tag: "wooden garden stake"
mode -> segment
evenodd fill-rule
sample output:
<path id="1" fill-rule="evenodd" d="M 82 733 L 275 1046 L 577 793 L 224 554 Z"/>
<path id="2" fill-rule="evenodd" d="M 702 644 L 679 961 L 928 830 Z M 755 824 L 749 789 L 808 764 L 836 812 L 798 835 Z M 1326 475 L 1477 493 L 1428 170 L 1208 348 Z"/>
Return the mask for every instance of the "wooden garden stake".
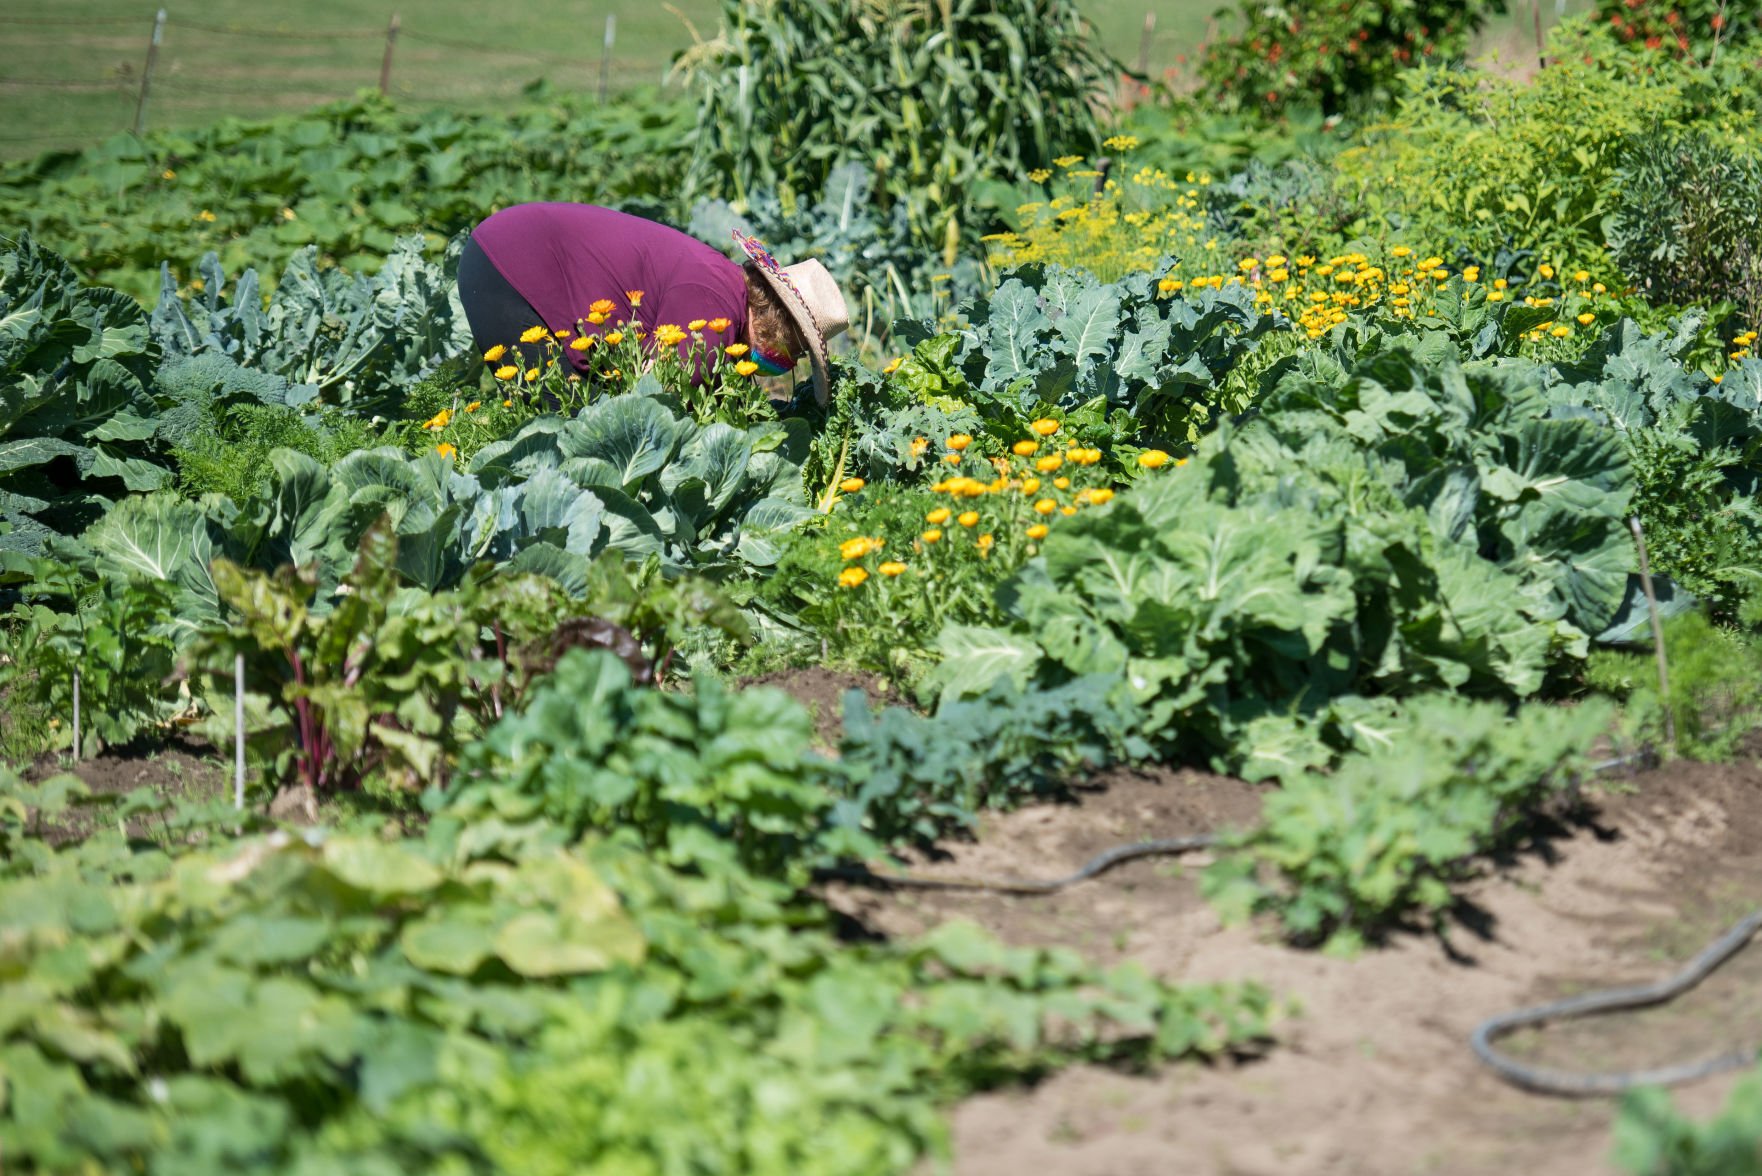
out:
<path id="1" fill-rule="evenodd" d="M 244 656 L 242 652 L 235 656 L 235 771 L 234 790 L 235 808 L 242 810 L 244 803 L 245 760 L 245 707 L 244 703 L 245 681 Z"/>
<path id="2" fill-rule="evenodd" d="M 1666 744 L 1673 757 L 1677 748 L 1673 713 L 1671 708 L 1668 687 L 1667 657 L 1655 592 L 1649 569 L 1649 562 L 1641 522 L 1636 515 L 1630 518 L 1630 527 L 1636 541 L 1642 585 L 1647 599 L 1657 665 L 1661 701 L 1663 706 Z"/>
<path id="3" fill-rule="evenodd" d="M 133 124 L 133 133 L 139 137 L 145 129 L 145 119 L 152 78 L 166 18 L 166 9 L 160 8 L 156 14 L 146 56 Z"/>
<path id="4" fill-rule="evenodd" d="M 81 750 L 81 676 L 77 668 L 72 674 L 72 722 L 73 740 L 72 757 L 75 762 L 79 761 Z"/>
<path id="5" fill-rule="evenodd" d="M 1156 14 L 1152 11 L 1146 11 L 1142 29 L 1137 66 L 1139 75 L 1148 75 L 1150 55 L 1156 23 Z"/>
<path id="6" fill-rule="evenodd" d="M 1540 0 L 1531 0 L 1532 16 L 1538 63 L 1539 68 L 1546 68 L 1546 62 L 1540 12 Z"/>
<path id="7" fill-rule="evenodd" d="M 400 27 L 400 16 L 395 11 L 391 17 L 386 32 L 386 38 L 379 79 L 379 92 L 383 97 L 389 94 L 389 85 L 395 45 Z"/>

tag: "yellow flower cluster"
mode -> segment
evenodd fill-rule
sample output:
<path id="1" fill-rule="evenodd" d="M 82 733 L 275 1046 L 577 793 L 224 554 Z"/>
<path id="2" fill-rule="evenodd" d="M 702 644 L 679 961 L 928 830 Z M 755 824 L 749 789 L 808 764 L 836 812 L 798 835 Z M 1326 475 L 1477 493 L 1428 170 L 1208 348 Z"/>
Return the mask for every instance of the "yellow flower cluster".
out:
<path id="1" fill-rule="evenodd" d="M 1074 516 L 1084 508 L 1105 505 L 1116 493 L 1094 469 L 1104 459 L 1103 451 L 1067 437 L 1062 448 L 1047 445 L 1064 427 L 1058 420 L 1043 418 L 1030 424 L 1031 437 L 1013 443 L 1010 457 L 984 458 L 972 452 L 973 436 L 957 433 L 947 438 L 943 462 L 958 468 L 929 487 L 933 493 L 949 497 L 951 504 L 930 509 L 923 519 L 927 525 L 912 541 L 914 558 L 932 571 L 952 557 L 956 535 L 985 561 L 1002 545 L 1012 561 L 1032 554 L 1057 520 Z M 870 578 L 860 562 L 882 552 L 886 540 L 877 536 L 859 536 L 840 543 L 839 553 L 847 565 L 837 577 L 840 587 L 858 588 Z M 1146 471 L 1187 464 L 1162 450 L 1150 449 L 1139 453 L 1136 463 Z M 874 570 L 890 579 L 909 571 L 909 564 L 892 558 Z"/>
<path id="2" fill-rule="evenodd" d="M 1121 181 L 1105 180 L 1098 195 L 1091 185 L 1077 185 L 1078 190 L 1017 207 L 1022 226 L 1018 231 L 986 236 L 990 264 L 1005 267 L 1035 262 L 1086 269 L 1106 281 L 1151 268 L 1162 256 L 1204 249 L 1209 235 L 1200 190 L 1210 179 L 1189 173 L 1183 183 L 1160 169 L 1141 167 Z M 1081 158 L 1067 157 L 1057 161 L 1068 180 L 1091 179 L 1100 173 L 1074 168 Z M 1129 150 L 1138 144 L 1132 136 L 1116 136 L 1107 142 L 1116 150 Z M 1029 178 L 1039 183 L 1051 178 L 1051 172 L 1035 172 Z"/>

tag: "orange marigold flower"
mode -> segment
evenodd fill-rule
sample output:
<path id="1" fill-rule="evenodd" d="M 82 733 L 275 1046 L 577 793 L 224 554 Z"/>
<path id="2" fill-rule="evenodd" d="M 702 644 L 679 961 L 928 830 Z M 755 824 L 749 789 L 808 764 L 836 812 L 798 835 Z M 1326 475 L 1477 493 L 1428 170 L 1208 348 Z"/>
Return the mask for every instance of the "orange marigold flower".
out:
<path id="1" fill-rule="evenodd" d="M 615 305 L 611 299 L 597 299 L 589 305 L 590 313 L 605 316 L 610 314 L 615 309 Z"/>
<path id="2" fill-rule="evenodd" d="M 711 331 L 719 333 L 727 330 L 731 325 L 731 320 L 726 317 L 719 316 L 708 321 L 708 326 Z"/>
<path id="3" fill-rule="evenodd" d="M 627 301 L 632 308 L 640 307 L 645 292 L 641 290 L 633 290 L 631 291 L 625 291 L 625 297 Z"/>

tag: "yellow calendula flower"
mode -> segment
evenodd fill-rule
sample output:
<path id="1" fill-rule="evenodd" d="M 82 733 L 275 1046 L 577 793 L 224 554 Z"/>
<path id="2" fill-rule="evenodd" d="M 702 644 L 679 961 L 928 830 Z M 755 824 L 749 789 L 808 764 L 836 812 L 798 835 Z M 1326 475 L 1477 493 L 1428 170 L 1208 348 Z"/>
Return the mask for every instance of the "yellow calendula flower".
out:
<path id="1" fill-rule="evenodd" d="M 1042 515 L 1049 515 L 1058 508 L 1058 504 L 1051 498 L 1042 498 L 1034 503 L 1033 509 L 1038 513 Z"/>
<path id="2" fill-rule="evenodd" d="M 1062 466 L 1064 459 L 1056 453 L 1036 459 L 1035 468 L 1042 473 L 1049 473 L 1058 469 Z"/>
<path id="3" fill-rule="evenodd" d="M 600 325 L 606 322 L 609 316 L 603 313 L 593 312 L 588 315 L 588 322 L 593 325 Z"/>
<path id="4" fill-rule="evenodd" d="M 510 399 L 504 399 L 501 404 L 505 408 L 513 408 L 513 401 Z"/>
<path id="5" fill-rule="evenodd" d="M 1575 272 L 1573 276 L 1575 282 L 1582 284 L 1588 281 L 1590 277 L 1589 272 L 1582 269 Z"/>
<path id="6" fill-rule="evenodd" d="M 523 376 L 524 381 L 528 383 L 534 382 L 540 377 L 541 373 L 540 368 L 534 367 L 526 370 Z"/>
<path id="7" fill-rule="evenodd" d="M 653 334 L 658 345 L 666 347 L 676 346 L 682 342 L 688 337 L 686 331 L 675 324 L 660 324 Z"/>
<path id="8" fill-rule="evenodd" d="M 542 325 L 538 325 L 526 329 L 520 337 L 520 342 L 527 344 L 538 342 L 546 339 L 549 335 L 548 329 Z"/>
<path id="9" fill-rule="evenodd" d="M 1555 274 L 1554 267 L 1548 264 L 1544 264 L 1539 267 L 1538 272 L 1541 277 L 1545 279 L 1552 279 Z"/>
<path id="10" fill-rule="evenodd" d="M 1391 252 L 1392 256 L 1399 258 L 1404 258 L 1411 255 L 1412 251 L 1410 247 L 1403 245 L 1394 246 Z"/>
<path id="11" fill-rule="evenodd" d="M 863 584 L 868 579 L 868 573 L 863 567 L 852 567 L 841 570 L 837 581 L 840 586 L 848 588 L 854 588 Z"/>
<path id="12" fill-rule="evenodd" d="M 583 335 L 573 339 L 568 346 L 572 349 L 579 352 L 588 350 L 595 343 L 595 336 Z"/>
<path id="13" fill-rule="evenodd" d="M 1601 294 L 1608 292 L 1606 287 L 1603 283 L 1600 282 L 1593 284 L 1592 289 L 1594 293 Z"/>
<path id="14" fill-rule="evenodd" d="M 1028 477 L 1022 481 L 1020 489 L 1023 495 L 1027 496 L 1031 496 L 1039 490 L 1041 483 L 1040 479 L 1033 477 Z"/>
<path id="15" fill-rule="evenodd" d="M 943 531 L 938 528 L 926 529 L 919 538 L 926 544 L 933 544 L 939 541 L 943 538 Z"/>
<path id="16" fill-rule="evenodd" d="M 1054 487 L 1060 490 L 1067 490 L 1070 486 L 1070 478 L 1062 476 L 1054 479 L 1053 483 Z"/>
<path id="17" fill-rule="evenodd" d="M 590 313 L 604 316 L 612 313 L 615 308 L 614 302 L 609 299 L 598 299 L 591 303 L 589 308 Z"/>
<path id="18" fill-rule="evenodd" d="M 968 527 L 975 526 L 978 522 L 980 517 L 978 512 L 973 510 L 968 510 L 957 516 L 956 520 L 961 526 Z"/>
<path id="19" fill-rule="evenodd" d="M 903 362 L 903 357 L 896 357 L 883 367 L 882 372 L 883 375 L 891 375 L 900 367 Z"/>
<path id="20" fill-rule="evenodd" d="M 1596 317 L 1594 313 L 1586 312 L 1577 316 L 1577 320 L 1581 325 L 1590 326 L 1596 321 Z"/>
<path id="21" fill-rule="evenodd" d="M 1088 500 L 1091 504 L 1100 505 L 1110 501 L 1114 495 L 1114 491 L 1109 488 L 1103 487 L 1090 490 Z"/>
<path id="22" fill-rule="evenodd" d="M 644 294 L 643 290 L 632 290 L 630 291 L 625 291 L 625 297 L 628 303 L 632 308 L 636 308 L 640 307 Z"/>
<path id="23" fill-rule="evenodd" d="M 964 451 L 972 444 L 973 438 L 966 434 L 956 434 L 949 437 L 946 442 L 948 449 L 956 451 Z"/>
<path id="24" fill-rule="evenodd" d="M 942 461 L 947 464 L 954 465 L 959 464 L 962 459 L 960 454 L 955 452 L 947 453 L 942 456 Z"/>
<path id="25" fill-rule="evenodd" d="M 899 561 L 887 561 L 880 564 L 876 569 L 881 575 L 889 577 L 896 577 L 906 571 L 906 565 Z"/>
<path id="26" fill-rule="evenodd" d="M 920 436 L 913 439 L 910 445 L 910 453 L 913 458 L 921 457 L 926 453 L 929 445 L 928 439 Z"/>
<path id="27" fill-rule="evenodd" d="M 846 494 L 855 493 L 863 489 L 866 483 L 862 478 L 853 476 L 843 479 L 839 484 L 839 489 Z"/>
<path id="28" fill-rule="evenodd" d="M 927 522 L 937 525 L 947 522 L 952 515 L 951 509 L 946 507 L 939 507 L 927 513 L 925 517 Z"/>
<path id="29" fill-rule="evenodd" d="M 465 406 L 465 413 L 475 413 L 481 406 L 481 401 L 472 401 Z"/>
<path id="30" fill-rule="evenodd" d="M 455 457 L 457 452 L 456 448 L 451 443 L 441 443 L 435 448 L 438 454 L 444 457 L 451 458 Z"/>
<path id="31" fill-rule="evenodd" d="M 1067 505 L 1059 508 L 1060 514 L 1067 517 L 1073 516 L 1077 513 L 1078 507 L 1071 505 Z"/>
<path id="32" fill-rule="evenodd" d="M 1492 302 L 1496 302 L 1503 301 L 1506 296 L 1504 291 L 1495 289 L 1486 295 L 1487 301 Z"/>
<path id="33" fill-rule="evenodd" d="M 735 369 L 738 374 L 742 376 L 751 376 L 759 370 L 759 366 L 756 362 L 748 360 L 742 360 L 735 364 Z"/>
<path id="34" fill-rule="evenodd" d="M 728 317 L 719 316 L 708 321 L 708 328 L 713 332 L 720 333 L 727 330 L 731 325 L 731 321 Z"/>
<path id="35" fill-rule="evenodd" d="M 493 346 L 483 353 L 483 358 L 486 363 L 497 363 L 506 353 L 507 349 L 505 345 L 499 344 Z"/>
<path id="36" fill-rule="evenodd" d="M 505 381 L 514 379 L 519 373 L 519 368 L 512 364 L 499 367 L 494 373 L 496 379 Z"/>
<path id="37" fill-rule="evenodd" d="M 840 542 L 839 549 L 842 558 L 847 561 L 860 559 L 882 548 L 883 544 L 881 539 L 870 537 L 857 537 Z"/>
<path id="38" fill-rule="evenodd" d="M 982 557 L 987 557 L 995 542 L 993 534 L 986 533 L 978 536 L 975 541 L 975 545 L 979 550 Z"/>
<path id="39" fill-rule="evenodd" d="M 1184 287 L 1184 283 L 1180 280 L 1172 278 L 1163 278 L 1158 283 L 1158 289 L 1161 294 L 1167 295 L 1181 291 Z"/>
<path id="40" fill-rule="evenodd" d="M 737 358 L 746 355 L 750 350 L 749 346 L 743 343 L 730 344 L 725 350 L 726 354 Z"/>
<path id="41" fill-rule="evenodd" d="M 450 409 L 444 408 L 424 423 L 424 428 L 430 430 L 436 430 L 445 428 L 451 423 L 452 413 Z"/>
<path id="42" fill-rule="evenodd" d="M 1037 435 L 1043 437 L 1049 437 L 1058 432 L 1061 426 L 1059 421 L 1049 418 L 1041 418 L 1031 422 L 1030 429 Z"/>
<path id="43" fill-rule="evenodd" d="M 1157 449 L 1151 449 L 1139 454 L 1137 461 L 1141 467 L 1149 469 L 1157 469 L 1166 464 L 1170 459 L 1170 455 L 1164 451 Z"/>
<path id="44" fill-rule="evenodd" d="M 1043 523 L 1036 523 L 1028 527 L 1026 531 L 1028 538 L 1035 540 L 1039 540 L 1045 538 L 1049 533 L 1049 527 Z"/>
<path id="45" fill-rule="evenodd" d="M 1012 445 L 1012 451 L 1016 456 L 1027 457 L 1034 455 L 1039 449 L 1039 444 L 1032 440 L 1020 440 Z"/>
<path id="46" fill-rule="evenodd" d="M 605 342 L 609 345 L 616 346 L 622 343 L 624 338 L 623 332 L 614 330 L 605 334 L 603 337 Z"/>
<path id="47" fill-rule="evenodd" d="M 700 331 L 704 329 L 708 326 L 708 320 L 700 318 L 688 321 L 687 329 L 694 332 Z"/>

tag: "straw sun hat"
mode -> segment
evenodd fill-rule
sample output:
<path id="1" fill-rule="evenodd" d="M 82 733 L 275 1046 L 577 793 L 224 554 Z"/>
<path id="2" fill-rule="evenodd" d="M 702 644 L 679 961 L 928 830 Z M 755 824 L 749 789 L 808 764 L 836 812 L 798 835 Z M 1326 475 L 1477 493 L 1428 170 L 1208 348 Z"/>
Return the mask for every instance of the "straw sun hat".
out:
<path id="1" fill-rule="evenodd" d="M 849 328 L 848 308 L 837 283 L 821 263 L 812 259 L 782 267 L 758 239 L 734 230 L 733 235 L 748 257 L 756 262 L 760 273 L 776 294 L 808 343 L 816 399 L 823 406 L 829 399 L 829 368 L 827 340 Z"/>

